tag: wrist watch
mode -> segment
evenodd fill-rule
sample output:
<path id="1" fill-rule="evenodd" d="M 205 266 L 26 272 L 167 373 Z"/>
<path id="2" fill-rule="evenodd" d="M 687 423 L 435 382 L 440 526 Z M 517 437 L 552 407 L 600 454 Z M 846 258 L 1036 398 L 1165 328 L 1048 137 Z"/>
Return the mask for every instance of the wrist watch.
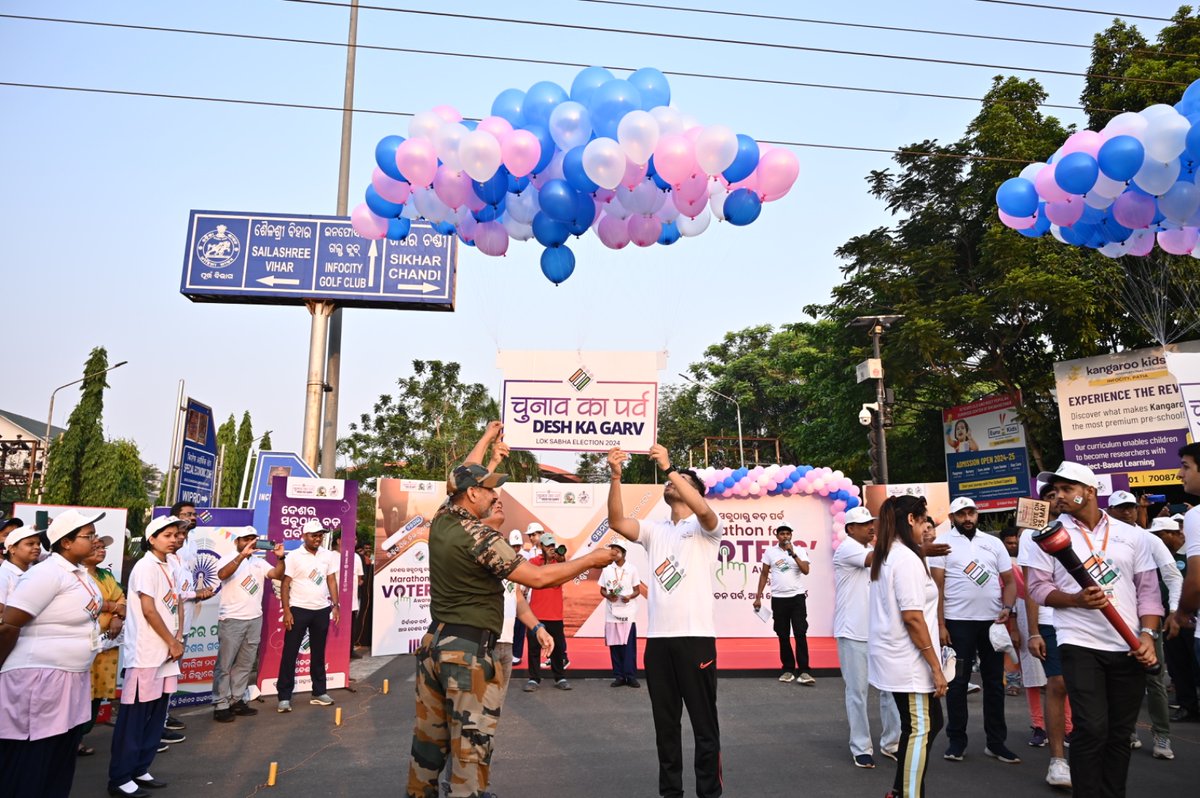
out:
<path id="1" fill-rule="evenodd" d="M 668 475 L 675 472 L 676 468 L 672 465 L 668 465 L 664 470 L 664 474 Z"/>
<path id="2" fill-rule="evenodd" d="M 1145 634 L 1150 636 L 1152 640 L 1156 641 L 1160 638 L 1160 634 L 1158 630 L 1142 627 L 1140 630 L 1140 634 Z"/>

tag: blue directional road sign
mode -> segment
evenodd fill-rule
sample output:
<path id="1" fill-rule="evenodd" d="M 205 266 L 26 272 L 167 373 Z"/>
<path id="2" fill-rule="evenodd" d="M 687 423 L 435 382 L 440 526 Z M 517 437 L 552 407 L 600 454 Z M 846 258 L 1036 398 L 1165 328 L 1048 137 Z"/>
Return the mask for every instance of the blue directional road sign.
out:
<path id="1" fill-rule="evenodd" d="M 315 478 L 317 475 L 298 454 L 292 452 L 276 451 L 261 451 L 257 454 L 248 505 L 253 512 L 253 524 L 260 535 L 267 537 L 271 494 L 272 494 L 272 481 L 275 476 L 290 476 Z"/>
<path id="2" fill-rule="evenodd" d="M 193 210 L 190 216 L 180 293 L 197 302 L 272 304 L 302 304 L 307 300 L 326 300 L 341 306 L 450 311 L 454 310 L 457 264 L 457 236 L 440 234 L 425 222 L 414 222 L 407 239 L 371 241 L 357 236 L 346 217 L 249 213 Z"/>

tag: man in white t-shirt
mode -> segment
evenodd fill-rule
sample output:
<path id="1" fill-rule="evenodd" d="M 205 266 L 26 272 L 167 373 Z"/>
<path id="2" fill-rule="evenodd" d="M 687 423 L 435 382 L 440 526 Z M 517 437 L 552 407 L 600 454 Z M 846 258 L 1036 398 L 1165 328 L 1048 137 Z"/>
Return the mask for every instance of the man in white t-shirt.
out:
<path id="1" fill-rule="evenodd" d="M 1006 746 L 1005 696 L 1003 654 L 992 647 L 989 637 L 993 624 L 1006 624 L 1011 614 L 1015 617 L 1016 586 L 1009 554 L 999 538 L 978 530 L 978 509 L 970 497 L 958 497 L 950 505 L 952 527 L 941 540 L 951 547 L 947 555 L 928 559 L 930 573 L 939 589 L 939 619 L 941 644 L 954 646 L 959 668 L 948 689 L 946 734 L 949 742 L 944 758 L 951 761 L 962 761 L 967 747 L 967 691 L 972 664 L 978 655 L 982 682 L 984 731 L 986 738 L 985 755 L 1009 764 L 1019 763 L 1020 759 Z"/>
<path id="2" fill-rule="evenodd" d="M 625 544 L 613 540 L 608 546 L 617 553 L 617 559 L 602 570 L 598 583 L 601 595 L 605 600 L 605 639 L 609 648 L 614 677 L 610 687 L 626 686 L 637 688 L 641 686 L 636 677 L 637 630 L 636 621 L 641 582 L 636 566 L 627 561 Z"/>
<path id="3" fill-rule="evenodd" d="M 645 548 L 649 560 L 648 627 L 644 663 L 654 722 L 659 765 L 659 794 L 665 798 L 683 797 L 681 724 L 682 708 L 686 704 L 695 739 L 696 791 L 698 798 L 716 798 L 722 794 L 720 740 L 717 710 L 716 642 L 713 569 L 717 562 L 723 528 L 719 517 L 704 500 L 704 483 L 690 470 L 679 471 L 671 465 L 667 450 L 657 442 L 649 449 L 649 456 L 668 477 L 662 494 L 671 514 L 669 520 L 649 521 L 628 517 L 624 513 L 620 480 L 625 453 L 614 447 L 606 457 L 611 471 L 607 508 L 610 529 Z"/>
<path id="4" fill-rule="evenodd" d="M 870 572 L 874 554 L 875 518 L 864 505 L 847 510 L 845 521 L 846 539 L 840 543 L 834 554 L 835 598 L 834 631 L 842 677 L 845 684 L 845 704 L 850 730 L 850 748 L 855 766 L 866 768 L 875 767 L 867 707 L 868 689 L 868 653 L 870 605 Z M 895 761 L 901 730 L 899 711 L 891 692 L 881 691 L 879 696 L 882 731 L 880 738 L 880 753 Z"/>
<path id="5" fill-rule="evenodd" d="M 1038 481 L 1055 485 L 1055 506 L 1070 546 L 1097 585 L 1083 589 L 1057 559 L 1038 548 L 1028 551 L 1027 590 L 1038 604 L 1055 608 L 1054 618 L 1064 676 L 1074 720 L 1070 758 L 1071 781 L 1075 795 L 1124 797 L 1131 751 L 1129 739 L 1135 728 L 1145 686 L 1144 668 L 1156 664 L 1154 642 L 1162 612 L 1156 569 L 1144 532 L 1109 516 L 1100 509 L 1097 499 L 1100 483 L 1090 468 L 1070 461 L 1062 463 L 1055 472 L 1039 474 Z M 1129 630 L 1138 630 L 1139 649 L 1131 654 L 1129 645 L 1100 611 L 1111 604 Z"/>
<path id="6" fill-rule="evenodd" d="M 338 576 L 338 559 L 320 546 L 327 531 L 317 519 L 310 519 L 302 528 L 302 547 L 289 553 L 286 560 L 282 589 L 283 620 L 285 631 L 277 688 L 279 700 L 277 712 L 290 712 L 297 658 L 305 633 L 309 636 L 312 686 L 310 704 L 328 706 L 335 702 L 327 693 L 325 652 L 329 625 L 340 623 Z"/>
<path id="7" fill-rule="evenodd" d="M 223 583 L 219 598 L 218 635 L 219 647 L 213 675 L 214 721 L 231 723 L 237 716 L 257 715 L 257 711 L 243 700 L 251 675 L 256 669 L 259 645 L 262 634 L 264 585 L 266 579 L 279 580 L 283 578 L 285 567 L 285 554 L 282 544 L 274 544 L 273 551 L 277 561 L 274 567 L 256 553 L 258 536 L 251 526 L 235 539 L 235 552 L 222 559 L 217 568 L 217 578 Z"/>
<path id="8" fill-rule="evenodd" d="M 782 673 L 778 680 L 785 683 L 794 682 L 810 686 L 815 685 L 815 679 L 808 673 L 809 665 L 807 638 L 807 578 L 810 568 L 809 558 L 804 547 L 795 547 L 792 542 L 793 529 L 786 523 L 775 528 L 776 543 L 765 548 L 760 561 L 760 577 L 753 603 L 756 612 L 760 609 L 763 592 L 769 577 L 771 592 L 771 607 L 775 633 L 778 639 Z M 794 634 L 795 650 L 793 654 L 791 638 Z"/>
<path id="9" fill-rule="evenodd" d="M 1200 606 L 1200 506 L 1195 506 L 1186 513 L 1183 520 L 1184 543 L 1182 553 L 1186 556 L 1187 571 L 1178 609 L 1167 622 L 1167 634 L 1172 637 L 1178 635 L 1180 628 L 1194 621 Z M 1179 450 L 1180 464 L 1178 475 L 1183 484 L 1185 492 L 1194 496 L 1200 496 L 1200 442 L 1192 442 Z M 1196 636 L 1195 657 L 1200 661 L 1200 635 Z"/>

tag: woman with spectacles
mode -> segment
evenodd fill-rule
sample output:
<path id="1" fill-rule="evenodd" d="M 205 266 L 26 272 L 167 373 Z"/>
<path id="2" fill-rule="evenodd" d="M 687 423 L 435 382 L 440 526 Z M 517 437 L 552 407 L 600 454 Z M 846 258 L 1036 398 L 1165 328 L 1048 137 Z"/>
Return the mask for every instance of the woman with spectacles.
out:
<path id="1" fill-rule="evenodd" d="M 52 798 L 70 795 L 82 727 L 89 720 L 91 695 L 90 672 L 93 657 L 101 646 L 97 619 L 104 603 L 100 592 L 90 578 L 83 563 L 92 552 L 96 533 L 94 524 L 105 514 L 87 515 L 76 510 L 66 510 L 54 519 L 40 541 L 52 553 L 44 562 L 25 573 L 8 598 L 0 623 L 0 774 L 0 798 L 37 795 Z"/>

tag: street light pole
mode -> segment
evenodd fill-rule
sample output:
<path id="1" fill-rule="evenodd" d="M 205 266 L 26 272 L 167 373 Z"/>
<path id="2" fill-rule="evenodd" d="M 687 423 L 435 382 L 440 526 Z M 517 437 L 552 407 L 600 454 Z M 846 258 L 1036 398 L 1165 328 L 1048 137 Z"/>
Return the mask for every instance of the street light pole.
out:
<path id="1" fill-rule="evenodd" d="M 881 484 L 888 484 L 889 477 L 886 440 L 887 394 L 882 370 L 876 381 L 876 404 L 872 421 L 875 428 L 878 451 L 878 479 Z M 874 359 L 881 362 L 881 338 L 884 330 L 904 317 L 900 315 L 857 316 L 848 326 L 857 327 L 868 327 L 872 342 Z"/>
<path id="2" fill-rule="evenodd" d="M 56 395 L 59 390 L 85 381 L 91 378 L 102 375 L 127 364 L 129 361 L 122 361 L 106 369 L 88 374 L 78 379 L 59 386 L 53 390 L 50 398 L 47 422 L 45 434 L 45 447 L 43 458 L 42 474 L 39 486 L 38 499 L 39 504 L 43 503 L 44 486 L 47 475 L 50 455 L 52 422 Z"/>
<path id="3" fill-rule="evenodd" d="M 688 382 L 712 394 L 731 402 L 735 405 L 737 424 L 740 463 L 741 467 L 745 468 L 744 446 L 742 430 L 742 422 L 740 412 L 740 403 L 734 398 L 721 393 L 710 387 L 694 380 L 686 375 L 681 373 L 678 375 Z"/>

